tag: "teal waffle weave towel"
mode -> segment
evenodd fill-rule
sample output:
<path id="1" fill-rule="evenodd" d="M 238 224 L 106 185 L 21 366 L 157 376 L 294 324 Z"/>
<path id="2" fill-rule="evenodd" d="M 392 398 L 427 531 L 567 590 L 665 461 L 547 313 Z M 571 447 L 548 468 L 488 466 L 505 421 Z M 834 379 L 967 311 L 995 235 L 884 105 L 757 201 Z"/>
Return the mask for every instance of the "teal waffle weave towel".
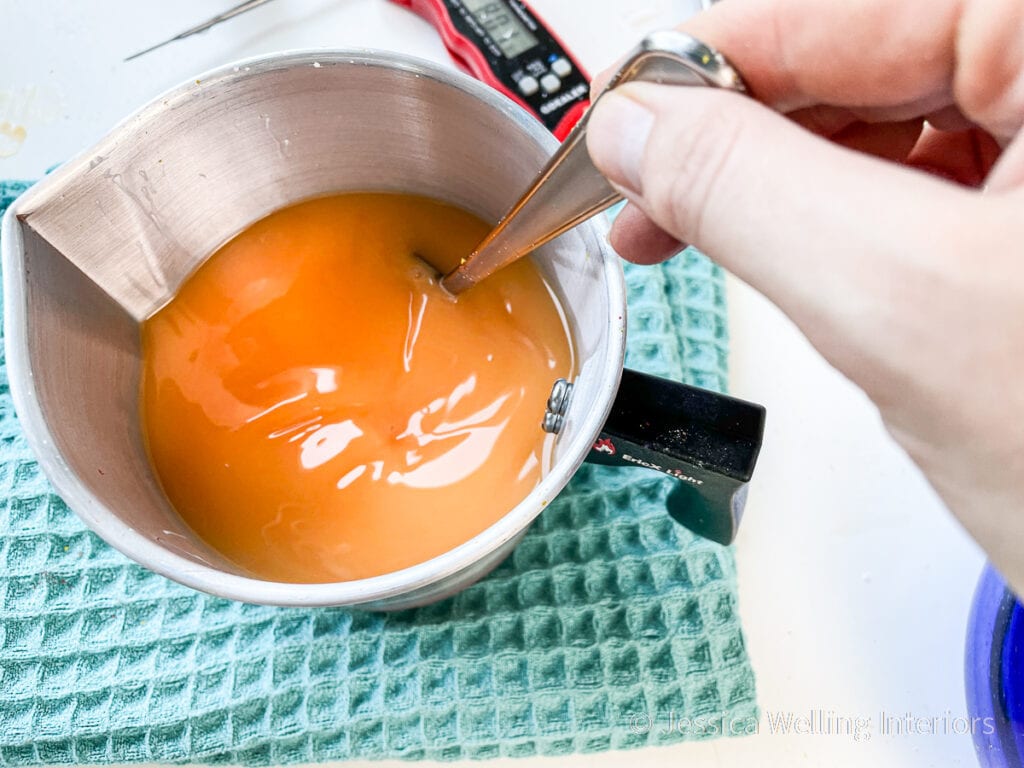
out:
<path id="1" fill-rule="evenodd" d="M 0 378 L 0 765 L 85 764 L 142 761 L 262 765 L 353 758 L 455 759 L 597 751 L 707 737 L 745 729 L 756 720 L 754 681 L 738 619 L 732 551 L 696 538 L 673 523 L 662 506 L 671 481 L 649 471 L 585 466 L 540 517 L 510 558 L 485 580 L 439 604 L 387 615 L 346 609 L 285 609 L 242 604 L 197 593 L 132 564 L 85 529 L 49 487 L 27 446 L 13 411 L 4 363 Z M 710 388 L 725 388 L 727 341 L 723 277 L 702 255 L 690 251 L 660 268 L 629 268 L 629 365 Z M 0 182 L 0 213 L 26 186 Z M 666 729 L 670 719 L 694 718 L 702 727 Z"/>

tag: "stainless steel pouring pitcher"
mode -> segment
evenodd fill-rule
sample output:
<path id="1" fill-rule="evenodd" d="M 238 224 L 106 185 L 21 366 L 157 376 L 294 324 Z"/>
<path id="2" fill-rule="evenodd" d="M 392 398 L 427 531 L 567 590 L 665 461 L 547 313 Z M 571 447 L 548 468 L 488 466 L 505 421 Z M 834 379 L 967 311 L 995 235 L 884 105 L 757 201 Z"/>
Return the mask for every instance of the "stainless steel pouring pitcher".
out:
<path id="1" fill-rule="evenodd" d="M 360 605 L 371 608 L 399 608 L 437 600 L 477 580 L 505 557 L 537 514 L 561 490 L 607 427 L 606 440 L 630 438 L 610 415 L 619 388 L 625 341 L 625 291 L 620 267 L 599 222 L 586 223 L 545 246 L 535 258 L 564 303 L 580 364 L 570 397 L 554 404 L 559 430 L 553 470 L 529 496 L 486 531 L 440 557 L 398 572 L 358 581 L 305 585 L 261 581 L 227 562 L 195 536 L 165 500 L 146 458 L 138 419 L 139 323 L 166 302 L 204 258 L 255 220 L 300 199 L 346 190 L 394 190 L 442 198 L 494 221 L 530 182 L 557 144 L 544 128 L 515 104 L 466 76 L 396 54 L 365 52 L 279 54 L 221 68 L 170 91 L 124 121 L 106 138 L 37 184 L 9 209 L 2 226 L 7 361 L 15 405 L 33 451 L 58 492 L 91 529 L 134 561 L 196 589 L 248 602 L 288 605 Z M 715 455 L 694 453 L 713 431 L 730 444 L 729 425 L 717 418 L 739 402 L 702 394 L 706 418 L 687 440 L 684 427 L 673 427 L 679 455 L 699 472 L 714 468 Z M 745 410 L 743 463 L 729 478 L 731 536 L 760 441 L 763 409 Z M 653 451 L 665 447 L 651 423 L 630 436 Z M 702 485 L 686 484 L 700 499 Z"/>

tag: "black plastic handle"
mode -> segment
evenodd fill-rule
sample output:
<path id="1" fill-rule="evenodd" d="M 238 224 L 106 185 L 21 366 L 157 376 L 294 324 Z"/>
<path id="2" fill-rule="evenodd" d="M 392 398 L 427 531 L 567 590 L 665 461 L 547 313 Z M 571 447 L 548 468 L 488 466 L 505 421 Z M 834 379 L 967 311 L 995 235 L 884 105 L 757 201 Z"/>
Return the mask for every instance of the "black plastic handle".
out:
<path id="1" fill-rule="evenodd" d="M 586 461 L 598 464 L 618 466 L 640 466 L 668 474 L 679 481 L 666 500 L 667 510 L 673 519 L 698 535 L 723 544 L 731 543 L 735 537 L 745 504 L 748 483 L 751 478 L 761 446 L 766 412 L 762 406 L 677 382 L 626 369 L 610 414 Z"/>

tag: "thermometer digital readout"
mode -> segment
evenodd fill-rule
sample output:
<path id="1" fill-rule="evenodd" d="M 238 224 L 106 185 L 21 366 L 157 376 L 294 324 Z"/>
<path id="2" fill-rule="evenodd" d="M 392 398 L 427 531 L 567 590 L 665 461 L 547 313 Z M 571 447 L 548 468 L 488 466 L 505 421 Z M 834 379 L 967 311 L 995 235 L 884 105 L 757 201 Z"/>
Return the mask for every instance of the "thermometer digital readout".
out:
<path id="1" fill-rule="evenodd" d="M 435 26 L 454 61 L 473 76 L 499 90 L 532 113 L 561 140 L 565 137 L 589 105 L 589 77 L 560 40 L 523 0 L 391 0 L 423 17 Z"/>

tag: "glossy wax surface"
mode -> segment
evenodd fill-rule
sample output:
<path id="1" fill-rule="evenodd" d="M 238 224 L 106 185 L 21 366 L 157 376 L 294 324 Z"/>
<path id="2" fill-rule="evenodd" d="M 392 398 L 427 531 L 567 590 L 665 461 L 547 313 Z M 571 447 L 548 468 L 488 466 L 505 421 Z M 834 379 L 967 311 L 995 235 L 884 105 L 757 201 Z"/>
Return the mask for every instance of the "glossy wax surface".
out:
<path id="1" fill-rule="evenodd" d="M 463 543 L 501 517 L 530 492 L 549 468 L 553 439 L 539 427 L 553 380 L 572 374 L 573 358 L 567 329 L 559 304 L 531 260 L 520 260 L 456 299 L 443 292 L 431 271 L 414 254 L 447 271 L 473 249 L 489 229 L 483 221 L 453 206 L 410 195 L 358 193 L 314 199 L 283 209 L 254 224 L 214 254 L 184 285 L 176 298 L 143 325 L 142 417 L 153 465 L 171 503 L 200 537 L 248 572 L 270 580 L 300 582 L 348 580 L 382 574 L 419 563 Z"/>

